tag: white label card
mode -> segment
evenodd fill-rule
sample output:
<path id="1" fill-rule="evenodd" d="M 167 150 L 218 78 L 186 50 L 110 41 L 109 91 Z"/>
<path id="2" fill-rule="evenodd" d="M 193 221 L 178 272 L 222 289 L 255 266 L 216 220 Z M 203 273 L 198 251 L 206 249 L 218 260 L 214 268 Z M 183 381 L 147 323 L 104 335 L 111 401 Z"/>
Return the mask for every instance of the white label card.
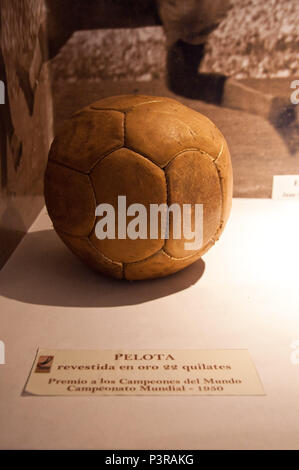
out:
<path id="1" fill-rule="evenodd" d="M 299 200 L 299 175 L 275 175 L 273 178 L 272 199 L 277 200 Z"/>
<path id="2" fill-rule="evenodd" d="M 247 349 L 204 350 L 48 350 L 40 349 L 37 354 L 25 391 L 37 395 L 89 396 L 112 395 L 259 395 L 264 395 L 264 390 L 254 365 Z"/>

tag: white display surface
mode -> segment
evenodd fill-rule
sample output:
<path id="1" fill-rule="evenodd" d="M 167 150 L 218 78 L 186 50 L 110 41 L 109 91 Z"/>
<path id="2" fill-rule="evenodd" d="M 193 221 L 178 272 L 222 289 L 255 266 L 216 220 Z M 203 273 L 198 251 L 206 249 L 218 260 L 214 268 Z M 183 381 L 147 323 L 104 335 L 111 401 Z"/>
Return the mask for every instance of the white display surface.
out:
<path id="1" fill-rule="evenodd" d="M 299 449 L 299 356 L 291 346 L 299 337 L 299 202 L 246 199 L 235 199 L 230 220 L 220 240 L 204 257 L 205 269 L 201 260 L 180 273 L 164 279 L 131 283 L 106 279 L 89 270 L 68 251 L 51 228 L 51 223 L 44 209 L 10 260 L 0 273 L 0 338 L 5 344 L 6 364 L 0 366 L 0 449 Z M 38 347 L 64 349 L 206 349 L 245 348 L 249 350 L 262 381 L 267 396 L 194 396 L 38 397 L 24 394 L 23 390 Z"/>

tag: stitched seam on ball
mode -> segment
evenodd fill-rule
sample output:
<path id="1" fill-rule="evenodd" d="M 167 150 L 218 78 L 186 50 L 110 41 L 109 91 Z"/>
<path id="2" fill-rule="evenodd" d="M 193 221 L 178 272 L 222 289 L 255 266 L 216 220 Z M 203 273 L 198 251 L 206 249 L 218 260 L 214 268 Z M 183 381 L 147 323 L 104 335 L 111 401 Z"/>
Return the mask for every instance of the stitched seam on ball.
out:
<path id="1" fill-rule="evenodd" d="M 180 258 L 175 257 L 171 255 L 163 248 L 162 250 L 165 254 L 168 257 L 173 260 L 178 261 L 182 261 L 190 259 L 199 255 L 199 253 L 193 253 L 192 255 Z M 215 240 L 212 238 L 198 251 L 202 251 L 206 250 L 211 243 L 214 245 L 215 244 Z M 202 253 L 200 256 L 201 256 L 204 254 Z"/>
<path id="2" fill-rule="evenodd" d="M 94 206 L 96 209 L 97 204 L 95 192 L 93 185 L 92 180 L 89 175 L 76 170 L 74 170 L 76 172 L 81 174 L 82 176 L 87 177 L 92 194 L 93 198 Z M 62 232 L 66 234 L 67 235 L 72 236 L 78 238 L 86 237 L 86 235 L 76 235 L 66 231 L 62 229 L 57 226 L 56 227 L 55 226 L 54 222 L 53 221 L 53 227 Z M 87 237 L 91 234 L 94 229 L 96 222 L 96 217 L 94 213 L 92 228 L 88 234 Z M 51 163 L 55 163 L 60 166 L 64 166 L 65 167 L 65 165 L 60 165 L 62 164 L 55 162 Z M 66 168 L 72 170 L 74 169 L 67 167 Z"/>
<path id="3" fill-rule="evenodd" d="M 222 146 L 220 151 L 218 155 L 214 161 L 215 164 L 217 164 L 217 160 L 219 159 L 223 152 L 224 148 L 224 143 L 222 143 Z"/>
<path id="4" fill-rule="evenodd" d="M 215 160 L 215 158 L 211 156 L 211 155 L 199 148 L 189 148 L 182 150 L 173 156 L 166 164 L 162 166 L 163 169 L 167 169 L 175 159 L 186 152 L 193 151 L 199 152 L 207 156 L 213 161 Z"/>
<path id="5" fill-rule="evenodd" d="M 64 163 L 62 163 L 52 159 L 51 157 L 48 161 L 55 164 L 68 169 L 78 173 L 85 176 L 88 176 L 88 172 L 85 172 L 74 168 Z"/>
<path id="6" fill-rule="evenodd" d="M 221 213 L 219 225 L 214 235 L 211 239 L 213 240 L 217 239 L 218 235 L 218 234 L 221 230 L 224 224 L 224 200 L 223 181 L 223 177 L 221 173 L 221 171 L 218 167 L 215 161 L 213 162 L 217 172 L 219 180 L 221 192 Z"/>
<path id="7" fill-rule="evenodd" d="M 161 248 L 152 254 L 147 257 L 137 261 L 127 262 L 123 264 L 126 266 L 128 266 L 136 264 L 141 263 L 150 259 L 156 255 L 161 252 L 162 254 L 163 250 L 164 252 L 163 247 Z"/>
<path id="8" fill-rule="evenodd" d="M 180 261 L 181 260 L 186 260 L 191 258 L 197 255 L 197 253 L 194 253 L 186 257 L 180 258 L 175 257 L 170 254 L 167 250 L 168 249 L 163 248 L 162 250 L 166 256 L 172 260 Z"/>
<path id="9" fill-rule="evenodd" d="M 143 157 L 148 160 L 160 169 L 162 169 L 163 171 L 164 165 L 160 165 L 149 156 L 144 153 L 143 151 L 139 151 L 139 150 L 132 147 L 126 144 L 125 147 L 127 149 L 137 154 L 142 157 Z"/>
<path id="10" fill-rule="evenodd" d="M 123 114 L 124 112 L 124 111 L 119 109 L 113 108 L 98 108 L 93 106 L 89 106 L 87 109 L 98 111 L 110 111 L 117 112 Z"/>
<path id="11" fill-rule="evenodd" d="M 68 165 L 64 163 L 49 158 L 49 162 L 59 165 L 66 168 L 74 171 L 82 175 L 86 175 L 86 176 L 90 175 L 90 174 L 97 164 L 99 163 L 111 154 L 116 151 L 119 150 L 124 147 L 123 143 L 119 145 L 101 156 L 98 159 L 87 171 L 79 170 Z"/>
<path id="12" fill-rule="evenodd" d="M 166 239 L 164 239 L 164 242 L 162 248 L 161 248 L 151 255 L 143 259 L 138 261 L 132 262 L 123 263 L 123 278 L 126 279 L 127 279 L 125 269 L 128 265 L 130 265 L 138 263 L 143 262 L 151 258 L 160 252 L 163 252 L 166 241 Z M 165 178 L 166 196 L 166 204 L 168 204 L 168 186 L 166 174 L 164 170 L 162 169 Z M 157 165 L 160 170 L 162 168 Z"/>
<path id="13" fill-rule="evenodd" d="M 223 189 L 223 179 L 221 172 L 216 163 L 217 160 L 223 152 L 224 144 L 222 144 L 222 147 L 215 161 L 212 156 L 198 148 L 185 149 L 177 154 L 162 168 L 148 157 L 142 154 L 138 154 L 149 160 L 161 169 L 162 169 L 165 176 L 166 184 L 166 200 L 168 205 L 169 200 L 168 181 L 166 171 L 166 166 L 172 162 L 175 158 L 188 151 L 197 151 L 208 156 L 214 163 L 219 179 L 221 190 L 221 195 L 222 203 L 220 223 L 215 233 L 201 250 L 205 250 L 211 242 L 215 244 L 217 236 L 222 227 L 224 222 L 223 215 L 224 204 L 223 203 L 224 196 Z M 163 247 L 148 257 L 138 261 L 125 263 L 115 261 L 106 256 L 94 246 L 89 238 L 95 227 L 96 217 L 92 228 L 87 237 L 80 235 L 75 235 L 57 227 L 59 231 L 75 238 L 82 238 L 86 239 L 92 248 L 105 260 L 111 263 L 122 267 L 122 274 L 124 279 L 126 279 L 125 272 L 125 267 L 129 265 L 141 263 L 151 258 L 160 252 L 163 253 L 171 259 L 178 261 L 183 261 L 197 256 L 196 253 L 186 257 L 178 258 L 171 256 L 167 251 L 165 247 L 166 243 L 166 239 L 164 239 Z M 87 176 L 91 184 L 94 200 L 96 205 L 96 199 L 94 185 L 89 173 L 84 173 L 84 172 L 70 167 L 54 160 L 50 160 L 51 162 L 77 172 L 86 176 Z M 122 146 L 111 151 L 96 163 L 92 168 L 98 163 L 115 151 L 124 147 Z M 139 153 L 135 150 L 125 147 L 126 149 Z"/>
<path id="14" fill-rule="evenodd" d="M 123 278 L 127 280 L 125 273 L 125 266 L 128 265 L 144 261 L 150 258 L 155 255 L 159 252 L 162 251 L 162 247 L 154 253 L 148 257 L 138 261 L 134 262 L 130 262 L 126 263 L 122 262 L 117 262 L 110 259 L 104 255 L 99 251 L 97 249 L 92 243 L 89 237 L 90 237 L 94 229 L 95 225 L 95 223 L 91 231 L 88 236 L 89 239 L 91 244 L 96 250 L 96 251 L 109 261 L 113 263 L 119 264 L 122 265 Z M 149 160 L 163 172 L 166 180 L 166 176 L 164 170 L 158 165 L 153 162 L 145 156 L 142 154 L 138 153 L 134 150 L 129 148 L 124 145 L 124 146 L 120 148 L 124 148 L 133 152 L 138 155 L 138 157 L 144 158 L 145 160 Z M 95 195 L 95 190 L 92 178 L 91 178 L 89 174 L 88 176 L 91 182 L 92 188 Z M 167 181 L 165 181 L 166 185 L 166 201 L 167 199 L 167 191 L 168 193 L 167 185 Z M 100 164 L 105 157 L 99 162 Z"/>
<path id="15" fill-rule="evenodd" d="M 74 234 L 63 229 L 57 225 L 56 226 L 53 222 L 53 227 L 58 233 L 61 232 L 61 233 L 74 238 L 79 239 L 86 238 L 90 235 L 80 235 Z"/>
<path id="16" fill-rule="evenodd" d="M 90 234 L 87 238 L 90 244 L 95 250 L 98 254 L 108 261 L 112 263 L 122 267 L 123 272 L 123 276 L 125 279 L 124 270 L 124 266 L 129 264 L 133 264 L 139 262 L 139 261 L 138 261 L 130 263 L 126 263 L 119 261 L 118 261 L 111 259 L 105 255 L 100 251 L 98 249 L 92 242 L 89 237 L 90 237 Z M 148 257 L 141 260 L 140 261 L 142 261 L 143 261 L 153 256 L 158 252 L 162 250 L 160 248 L 158 251 Z M 83 237 L 78 237 L 81 238 Z M 84 238 L 86 238 L 85 236 Z"/>
<path id="17" fill-rule="evenodd" d="M 163 253 L 169 258 L 176 261 L 183 261 L 198 256 L 198 253 L 193 253 L 192 255 L 185 257 L 181 258 L 177 258 L 171 255 L 166 251 L 164 247 L 162 247 L 162 248 L 156 251 L 156 252 L 149 256 L 141 260 L 131 262 L 123 263 L 124 268 L 128 266 L 138 264 L 148 260 L 160 253 Z M 204 251 L 211 243 L 215 245 L 215 239 L 211 238 L 201 249 L 200 251 Z"/>
<path id="18" fill-rule="evenodd" d="M 221 213 L 219 225 L 213 236 L 211 237 L 207 243 L 207 245 L 211 241 L 215 243 L 215 239 L 217 239 L 217 235 L 221 230 L 223 226 L 224 222 L 223 214 L 224 212 L 224 201 L 223 182 L 223 178 L 221 174 L 221 172 L 216 163 L 217 159 L 221 156 L 224 148 L 224 143 L 222 143 L 222 145 L 217 157 L 213 158 L 211 155 L 204 151 L 200 149 L 195 148 L 185 149 L 177 154 L 170 160 L 166 166 L 170 166 L 173 161 L 178 157 L 188 151 L 198 151 L 203 154 L 209 157 L 215 166 L 218 176 L 220 185 L 221 193 Z M 164 171 L 165 171 L 166 167 L 163 167 Z M 184 259 L 185 258 L 178 258 L 180 259 Z M 186 259 L 189 258 L 191 257 L 187 257 Z"/>
<path id="19" fill-rule="evenodd" d="M 164 168 L 163 167 L 163 172 L 165 177 L 166 187 L 166 202 L 168 209 L 170 206 L 170 194 L 168 184 L 168 176 Z M 165 248 L 167 239 L 165 237 L 162 249 L 164 252 Z M 168 221 L 169 223 L 169 218 Z"/>
<path id="20" fill-rule="evenodd" d="M 124 263 L 125 268 L 126 267 L 132 265 L 138 264 L 148 260 L 160 253 L 163 253 L 169 258 L 176 261 L 182 261 L 198 256 L 198 253 L 193 253 L 192 255 L 185 257 L 181 258 L 178 258 L 171 256 L 163 247 L 148 257 L 141 260 L 135 261 L 134 262 Z M 216 241 L 212 239 L 204 245 L 204 247 L 202 247 L 200 251 L 204 251 L 211 243 L 211 240 L 212 240 L 213 245 L 215 242 Z"/>
<path id="21" fill-rule="evenodd" d="M 221 231 L 224 224 L 224 195 L 223 180 L 223 176 L 220 169 L 217 164 L 217 160 L 219 159 L 223 152 L 224 148 L 224 142 L 222 142 L 222 146 L 220 151 L 217 157 L 214 162 L 213 162 L 216 168 L 216 170 L 218 174 L 221 190 L 221 194 L 222 198 L 221 203 L 222 205 L 221 210 L 221 214 L 220 223 L 218 228 L 214 236 L 215 238 L 216 239 L 217 239 L 218 233 Z"/>
<path id="22" fill-rule="evenodd" d="M 123 146 L 126 147 L 126 142 L 127 138 L 126 131 L 127 113 L 125 112 L 124 112 L 123 129 Z"/>
<path id="23" fill-rule="evenodd" d="M 162 99 L 160 100 L 155 100 L 147 101 L 140 103 L 138 103 L 132 106 L 130 109 L 134 109 L 138 107 L 153 103 L 160 103 L 165 101 Z"/>
<path id="24" fill-rule="evenodd" d="M 160 170 L 163 172 L 164 171 L 162 167 L 157 164 L 148 157 L 140 152 L 139 152 L 136 150 L 127 146 L 123 146 L 115 150 L 119 150 L 123 149 L 132 152 L 140 158 L 148 161 L 158 168 Z M 98 163 L 100 165 L 105 158 L 111 155 L 114 151 L 113 151 L 100 160 Z"/>
<path id="25" fill-rule="evenodd" d="M 137 107 L 148 104 L 153 103 L 160 103 L 164 101 L 162 98 L 161 100 L 157 100 L 147 101 L 130 106 L 122 109 L 110 108 L 104 108 L 92 106 L 89 106 L 89 109 L 101 111 L 110 111 L 125 112 L 129 112 Z"/>
<path id="26" fill-rule="evenodd" d="M 91 186 L 94 199 L 95 210 L 94 213 L 94 220 L 92 228 L 89 233 L 88 236 L 89 237 L 94 230 L 95 228 L 96 222 L 96 218 L 95 211 L 96 213 L 97 204 L 96 195 L 94 185 L 91 177 L 89 176 L 91 175 L 87 175 Z"/>
<path id="27" fill-rule="evenodd" d="M 224 212 L 224 201 L 223 182 L 223 178 L 221 172 L 216 163 L 217 159 L 221 156 L 224 148 L 224 144 L 223 142 L 217 157 L 215 159 L 210 155 L 206 152 L 200 149 L 192 148 L 181 151 L 172 158 L 172 160 L 165 166 L 169 167 L 174 160 L 181 155 L 188 151 L 198 151 L 203 154 L 209 157 L 214 165 L 216 169 L 218 176 L 221 192 L 221 212 L 219 224 L 213 236 L 209 240 L 203 248 L 202 246 L 202 250 L 212 242 L 214 245 L 216 242 L 218 233 L 220 232 L 223 226 L 224 222 L 223 214 Z M 171 256 L 167 251 L 165 247 L 166 245 L 166 239 L 162 249 L 166 255 L 175 260 L 182 260 L 190 258 L 195 255 L 194 254 L 184 258 L 176 258 Z M 163 167 L 166 176 L 165 170 L 169 168 Z M 168 184 L 167 189 L 168 191 Z M 167 201 L 168 203 L 168 198 Z"/>
<path id="28" fill-rule="evenodd" d="M 114 148 L 113 150 L 109 151 L 109 153 L 105 154 L 102 156 L 97 160 L 86 174 L 90 175 L 96 166 L 99 164 L 108 157 L 115 152 L 124 148 L 123 144 L 119 146 Z"/>
<path id="29" fill-rule="evenodd" d="M 101 257 L 105 260 L 120 267 L 124 266 L 123 265 L 123 263 L 121 262 L 116 261 L 111 259 L 105 255 L 100 251 L 97 248 L 91 241 L 89 237 L 83 237 L 87 239 L 89 244 L 96 252 Z"/>

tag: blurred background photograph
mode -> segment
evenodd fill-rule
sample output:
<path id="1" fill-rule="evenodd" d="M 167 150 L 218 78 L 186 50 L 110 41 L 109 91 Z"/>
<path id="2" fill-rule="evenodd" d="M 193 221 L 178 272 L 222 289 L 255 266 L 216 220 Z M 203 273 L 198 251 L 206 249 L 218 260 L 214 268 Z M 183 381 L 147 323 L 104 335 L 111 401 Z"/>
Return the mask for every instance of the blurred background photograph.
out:
<path id="1" fill-rule="evenodd" d="M 0 78 L 5 88 L 5 103 L 0 106 L 1 199 L 0 203 L 1 265 L 5 261 L 43 206 L 43 179 L 49 147 L 55 134 L 65 120 L 82 107 L 106 96 L 132 93 L 172 97 L 210 118 L 222 131 L 229 143 L 234 173 L 234 197 L 255 198 L 271 198 L 273 175 L 297 174 L 299 170 L 299 115 L 296 103 L 299 97 L 299 49 L 299 4 L 297 0 L 178 0 L 1 0 L 0 47 Z"/>

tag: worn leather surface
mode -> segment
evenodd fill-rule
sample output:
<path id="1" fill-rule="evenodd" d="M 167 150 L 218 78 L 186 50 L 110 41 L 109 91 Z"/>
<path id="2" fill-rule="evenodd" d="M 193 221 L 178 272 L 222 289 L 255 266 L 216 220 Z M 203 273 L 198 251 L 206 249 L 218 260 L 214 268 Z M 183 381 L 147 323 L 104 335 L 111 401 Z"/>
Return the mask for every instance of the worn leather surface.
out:
<path id="1" fill-rule="evenodd" d="M 230 213 L 232 194 L 232 170 L 229 151 L 223 135 L 209 119 L 172 99 L 167 98 L 137 95 L 124 95 L 104 99 L 90 105 L 77 113 L 66 123 L 52 144 L 45 179 L 45 197 L 48 211 L 58 235 L 71 250 L 91 267 L 108 276 L 137 280 L 164 276 L 180 270 L 197 260 L 212 246 L 222 233 Z M 165 240 L 160 221 L 158 239 L 149 239 L 150 221 L 149 205 L 166 204 L 203 204 L 203 243 L 200 249 L 191 251 L 185 249 L 185 239 L 172 239 L 172 218 L 170 218 L 169 239 Z M 127 207 L 135 203 L 143 204 L 147 209 L 147 238 L 133 240 L 129 238 L 118 239 L 118 216 L 115 221 L 116 238 L 101 240 L 96 236 L 95 227 L 100 218 L 95 216 L 96 206 L 102 203 L 112 204 L 117 216 L 118 196 L 126 196 Z M 135 217 L 127 217 L 127 224 Z M 192 209 L 193 223 L 194 229 L 194 209 Z"/>
<path id="2" fill-rule="evenodd" d="M 102 201 L 109 204 L 118 209 L 118 195 L 126 195 L 126 203 L 127 207 L 135 203 L 143 204 L 147 210 L 147 239 L 139 239 L 133 240 L 129 238 L 110 240 L 112 239 L 99 240 L 94 232 L 91 235 L 91 241 L 96 248 L 108 258 L 125 263 L 133 262 L 141 260 L 150 256 L 163 247 L 164 239 L 150 239 L 150 235 L 149 231 L 150 227 L 150 204 L 161 204 L 167 202 L 166 180 L 163 170 L 144 157 L 126 148 L 123 148 L 112 153 L 98 164 L 92 172 L 91 177 L 97 201 Z M 118 219 L 116 216 L 116 235 L 118 232 Z M 128 223 L 135 218 L 134 217 L 127 217 Z"/>
<path id="3" fill-rule="evenodd" d="M 99 160 L 112 151 L 123 146 L 124 140 L 124 114 L 116 111 L 103 111 L 94 112 L 90 111 L 77 112 L 72 118 L 65 122 L 54 141 L 49 154 L 49 159 L 83 172 L 88 173 L 91 169 Z"/>
<path id="4" fill-rule="evenodd" d="M 55 228 L 76 236 L 88 236 L 94 225 L 96 204 L 93 190 L 88 176 L 55 163 L 49 160 L 47 167 L 45 178 L 45 199 L 49 215 L 53 222 Z"/>
<path id="5" fill-rule="evenodd" d="M 203 229 L 203 245 L 206 245 L 216 234 L 221 222 L 222 198 L 220 182 L 216 166 L 213 163 L 211 157 L 204 153 L 197 151 L 185 151 L 173 159 L 165 170 L 169 192 L 169 205 L 177 203 L 191 204 L 192 212 L 192 220 L 194 220 L 194 204 L 203 204 L 203 216 L 204 220 Z M 171 238 L 165 242 L 165 249 L 170 256 L 177 258 L 181 258 L 188 257 L 195 253 L 189 250 L 185 250 L 184 245 L 186 240 L 183 238 L 176 240 Z M 170 218 L 170 233 L 172 233 L 172 223 Z M 194 224 L 191 229 L 194 230 Z"/>

